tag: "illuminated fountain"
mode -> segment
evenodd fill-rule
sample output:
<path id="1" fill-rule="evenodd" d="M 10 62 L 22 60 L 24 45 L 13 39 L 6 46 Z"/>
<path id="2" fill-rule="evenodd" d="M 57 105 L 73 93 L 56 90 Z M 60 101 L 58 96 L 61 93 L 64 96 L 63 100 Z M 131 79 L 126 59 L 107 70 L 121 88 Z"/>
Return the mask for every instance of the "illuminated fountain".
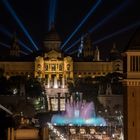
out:
<path id="1" fill-rule="evenodd" d="M 66 103 L 66 110 L 64 114 L 58 115 L 53 115 L 52 120 L 51 118 L 51 123 L 59 125 L 82 125 L 99 126 L 106 126 L 106 122 L 103 117 L 96 116 L 94 104 L 93 102 L 88 102 L 90 103 L 86 102 L 78 101 L 74 101 L 70 100 L 72 101 Z"/>

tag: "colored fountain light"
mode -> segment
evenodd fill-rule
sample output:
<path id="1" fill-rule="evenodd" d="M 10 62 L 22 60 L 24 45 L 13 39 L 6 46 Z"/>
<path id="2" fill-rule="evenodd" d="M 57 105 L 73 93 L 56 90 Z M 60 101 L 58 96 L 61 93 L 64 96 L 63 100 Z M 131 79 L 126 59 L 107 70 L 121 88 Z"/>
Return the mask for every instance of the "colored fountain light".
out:
<path id="1" fill-rule="evenodd" d="M 51 118 L 51 123 L 59 125 L 82 125 L 99 126 L 106 126 L 106 122 L 103 117 L 96 116 L 94 104 L 93 102 L 84 102 L 79 101 L 75 102 L 67 102 L 66 105 L 66 112 L 64 114 L 58 115 L 53 115 L 52 120 Z"/>

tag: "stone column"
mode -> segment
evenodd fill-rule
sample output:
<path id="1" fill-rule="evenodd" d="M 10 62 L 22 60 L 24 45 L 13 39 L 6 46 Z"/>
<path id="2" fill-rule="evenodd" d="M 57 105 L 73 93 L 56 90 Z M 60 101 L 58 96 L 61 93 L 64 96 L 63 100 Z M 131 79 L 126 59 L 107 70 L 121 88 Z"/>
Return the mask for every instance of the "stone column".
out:
<path id="1" fill-rule="evenodd" d="M 11 140 L 15 140 L 14 129 L 15 128 L 11 128 Z"/>
<path id="2" fill-rule="evenodd" d="M 54 83 L 53 87 L 55 88 L 59 88 L 58 87 L 57 77 L 55 75 L 54 79 Z"/>
<path id="3" fill-rule="evenodd" d="M 48 75 L 47 83 L 47 87 L 50 88 L 50 77 Z"/>
<path id="4" fill-rule="evenodd" d="M 10 128 L 8 128 L 8 134 L 7 138 L 9 139 L 6 140 L 11 140 L 11 135 Z"/>
<path id="5" fill-rule="evenodd" d="M 50 111 L 52 111 L 52 106 L 51 97 L 49 97 L 49 101 L 50 107 Z"/>
<path id="6" fill-rule="evenodd" d="M 57 93 L 58 95 L 58 112 L 62 111 L 61 110 L 60 99 L 60 97 L 61 93 Z"/>
<path id="7" fill-rule="evenodd" d="M 49 140 L 49 135 L 48 128 L 44 127 L 43 130 L 43 140 Z"/>
<path id="8" fill-rule="evenodd" d="M 62 83 L 61 87 L 64 88 L 65 86 L 65 80 L 63 76 L 62 79 Z"/>

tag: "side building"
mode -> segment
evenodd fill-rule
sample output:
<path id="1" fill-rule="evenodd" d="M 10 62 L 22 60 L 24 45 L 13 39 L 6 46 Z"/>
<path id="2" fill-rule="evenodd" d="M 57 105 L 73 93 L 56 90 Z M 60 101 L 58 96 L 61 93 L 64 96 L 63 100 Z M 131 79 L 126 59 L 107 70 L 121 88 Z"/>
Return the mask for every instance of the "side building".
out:
<path id="1" fill-rule="evenodd" d="M 140 138 L 140 108 L 139 110 L 140 104 L 140 30 L 136 32 L 136 33 L 130 42 L 127 49 L 124 53 L 124 73 L 125 77 L 123 81 L 124 97 L 124 128 L 125 140 L 139 140 Z"/>

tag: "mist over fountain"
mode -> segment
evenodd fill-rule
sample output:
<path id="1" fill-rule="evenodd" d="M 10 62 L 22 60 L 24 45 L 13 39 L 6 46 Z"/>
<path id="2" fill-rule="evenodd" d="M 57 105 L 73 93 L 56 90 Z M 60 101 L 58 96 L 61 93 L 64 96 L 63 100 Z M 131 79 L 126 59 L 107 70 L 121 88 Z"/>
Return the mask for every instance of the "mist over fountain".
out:
<path id="1" fill-rule="evenodd" d="M 52 120 L 51 118 L 51 123 L 59 125 L 82 125 L 99 126 L 106 126 L 106 122 L 103 117 L 96 116 L 94 103 L 92 102 L 90 102 L 82 101 L 81 95 L 82 97 L 81 93 L 77 93 L 80 94 L 79 99 L 73 100 L 73 96 L 66 104 L 66 109 L 65 113 L 56 115 L 53 115 Z"/>

